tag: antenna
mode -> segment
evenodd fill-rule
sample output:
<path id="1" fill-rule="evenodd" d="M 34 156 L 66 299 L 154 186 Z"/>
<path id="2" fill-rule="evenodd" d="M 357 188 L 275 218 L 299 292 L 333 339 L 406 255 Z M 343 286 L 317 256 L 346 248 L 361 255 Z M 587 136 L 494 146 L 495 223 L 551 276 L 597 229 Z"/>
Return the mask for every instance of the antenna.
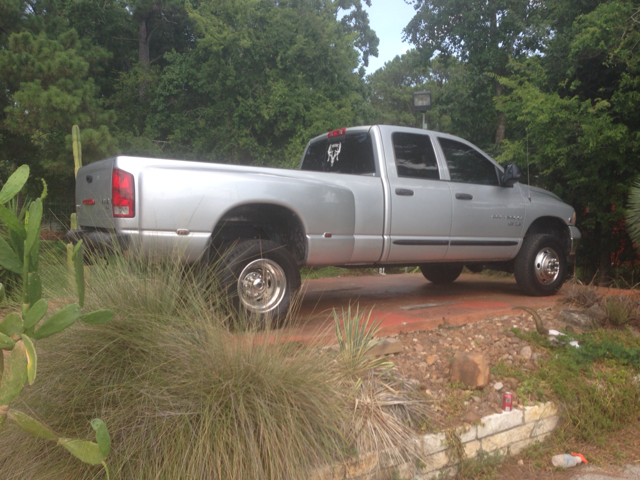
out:
<path id="1" fill-rule="evenodd" d="M 529 161 L 529 154 L 528 133 L 528 127 L 526 130 L 526 150 L 527 156 L 526 154 L 527 160 L 527 177 L 528 195 L 528 199 L 530 203 L 531 201 L 530 178 Z"/>

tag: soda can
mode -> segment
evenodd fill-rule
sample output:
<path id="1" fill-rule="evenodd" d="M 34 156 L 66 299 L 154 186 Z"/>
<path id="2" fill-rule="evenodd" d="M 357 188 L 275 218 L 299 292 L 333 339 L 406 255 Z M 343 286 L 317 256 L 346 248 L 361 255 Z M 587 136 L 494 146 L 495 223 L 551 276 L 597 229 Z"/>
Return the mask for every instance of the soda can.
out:
<path id="1" fill-rule="evenodd" d="M 503 396 L 503 400 L 502 409 L 507 412 L 512 411 L 512 405 L 513 395 L 509 392 L 505 392 Z"/>

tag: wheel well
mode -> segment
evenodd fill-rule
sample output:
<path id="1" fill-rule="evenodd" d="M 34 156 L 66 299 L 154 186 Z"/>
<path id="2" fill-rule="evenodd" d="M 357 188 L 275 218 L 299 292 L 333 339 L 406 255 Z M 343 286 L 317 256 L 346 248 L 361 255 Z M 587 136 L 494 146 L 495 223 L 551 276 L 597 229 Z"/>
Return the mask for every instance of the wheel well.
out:
<path id="1" fill-rule="evenodd" d="M 217 248 L 226 243 L 230 243 L 248 239 L 263 239 L 270 240 L 285 246 L 299 264 L 304 262 L 307 252 L 307 243 L 303 224 L 297 215 L 286 207 L 270 204 L 248 204 L 233 208 L 222 217 L 215 227 L 212 236 L 211 245 Z"/>
<path id="2" fill-rule="evenodd" d="M 555 236 L 562 244 L 565 250 L 565 254 L 569 255 L 570 249 L 570 233 L 566 224 L 560 219 L 556 217 L 540 217 L 533 222 L 529 228 L 525 236 L 533 234 L 547 234 Z"/>

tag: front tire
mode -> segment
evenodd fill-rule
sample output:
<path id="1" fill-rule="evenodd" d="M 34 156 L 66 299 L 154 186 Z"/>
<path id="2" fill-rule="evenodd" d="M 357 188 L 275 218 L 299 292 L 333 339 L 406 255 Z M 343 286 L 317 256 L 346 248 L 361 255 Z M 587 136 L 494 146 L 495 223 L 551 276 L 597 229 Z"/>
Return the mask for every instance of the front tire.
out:
<path id="1" fill-rule="evenodd" d="M 567 272 L 567 259 L 562 244 L 556 237 L 546 234 L 535 234 L 525 237 L 522 247 L 515 260 L 514 271 L 517 284 L 527 295 L 536 296 L 545 296 L 554 295 L 563 285 Z"/>
<path id="2" fill-rule="evenodd" d="M 420 269 L 424 277 L 431 282 L 435 284 L 449 284 L 454 282 L 460 275 L 463 269 L 463 265 L 441 264 L 432 264 L 428 265 L 421 265 Z"/>
<path id="3" fill-rule="evenodd" d="M 291 306 L 293 299 L 301 284 L 300 273 L 295 260 L 285 247 L 274 242 L 263 240 L 249 240 L 238 243 L 222 256 L 223 268 L 221 278 L 221 283 L 227 294 L 232 307 L 241 314 L 245 314 L 250 320 L 257 320 L 261 324 L 265 324 L 269 321 L 274 321 L 277 326 L 284 320 Z"/>

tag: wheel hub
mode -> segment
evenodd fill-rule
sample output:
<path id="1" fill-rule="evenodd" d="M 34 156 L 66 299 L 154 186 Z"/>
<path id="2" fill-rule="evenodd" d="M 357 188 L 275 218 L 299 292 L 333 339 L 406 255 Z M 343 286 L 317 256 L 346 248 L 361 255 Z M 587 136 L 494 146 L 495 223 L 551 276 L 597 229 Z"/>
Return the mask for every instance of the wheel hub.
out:
<path id="1" fill-rule="evenodd" d="M 534 267 L 536 277 L 541 284 L 548 284 L 553 282 L 558 278 L 560 271 L 560 262 L 558 254 L 554 249 L 548 247 L 541 250 L 536 256 Z"/>
<path id="2" fill-rule="evenodd" d="M 248 311 L 255 313 L 266 313 L 276 308 L 281 302 L 284 296 L 286 289 L 286 277 L 282 268 L 276 263 L 268 259 L 259 259 L 253 261 L 246 265 L 240 274 L 238 280 L 238 294 L 241 302 Z"/>

